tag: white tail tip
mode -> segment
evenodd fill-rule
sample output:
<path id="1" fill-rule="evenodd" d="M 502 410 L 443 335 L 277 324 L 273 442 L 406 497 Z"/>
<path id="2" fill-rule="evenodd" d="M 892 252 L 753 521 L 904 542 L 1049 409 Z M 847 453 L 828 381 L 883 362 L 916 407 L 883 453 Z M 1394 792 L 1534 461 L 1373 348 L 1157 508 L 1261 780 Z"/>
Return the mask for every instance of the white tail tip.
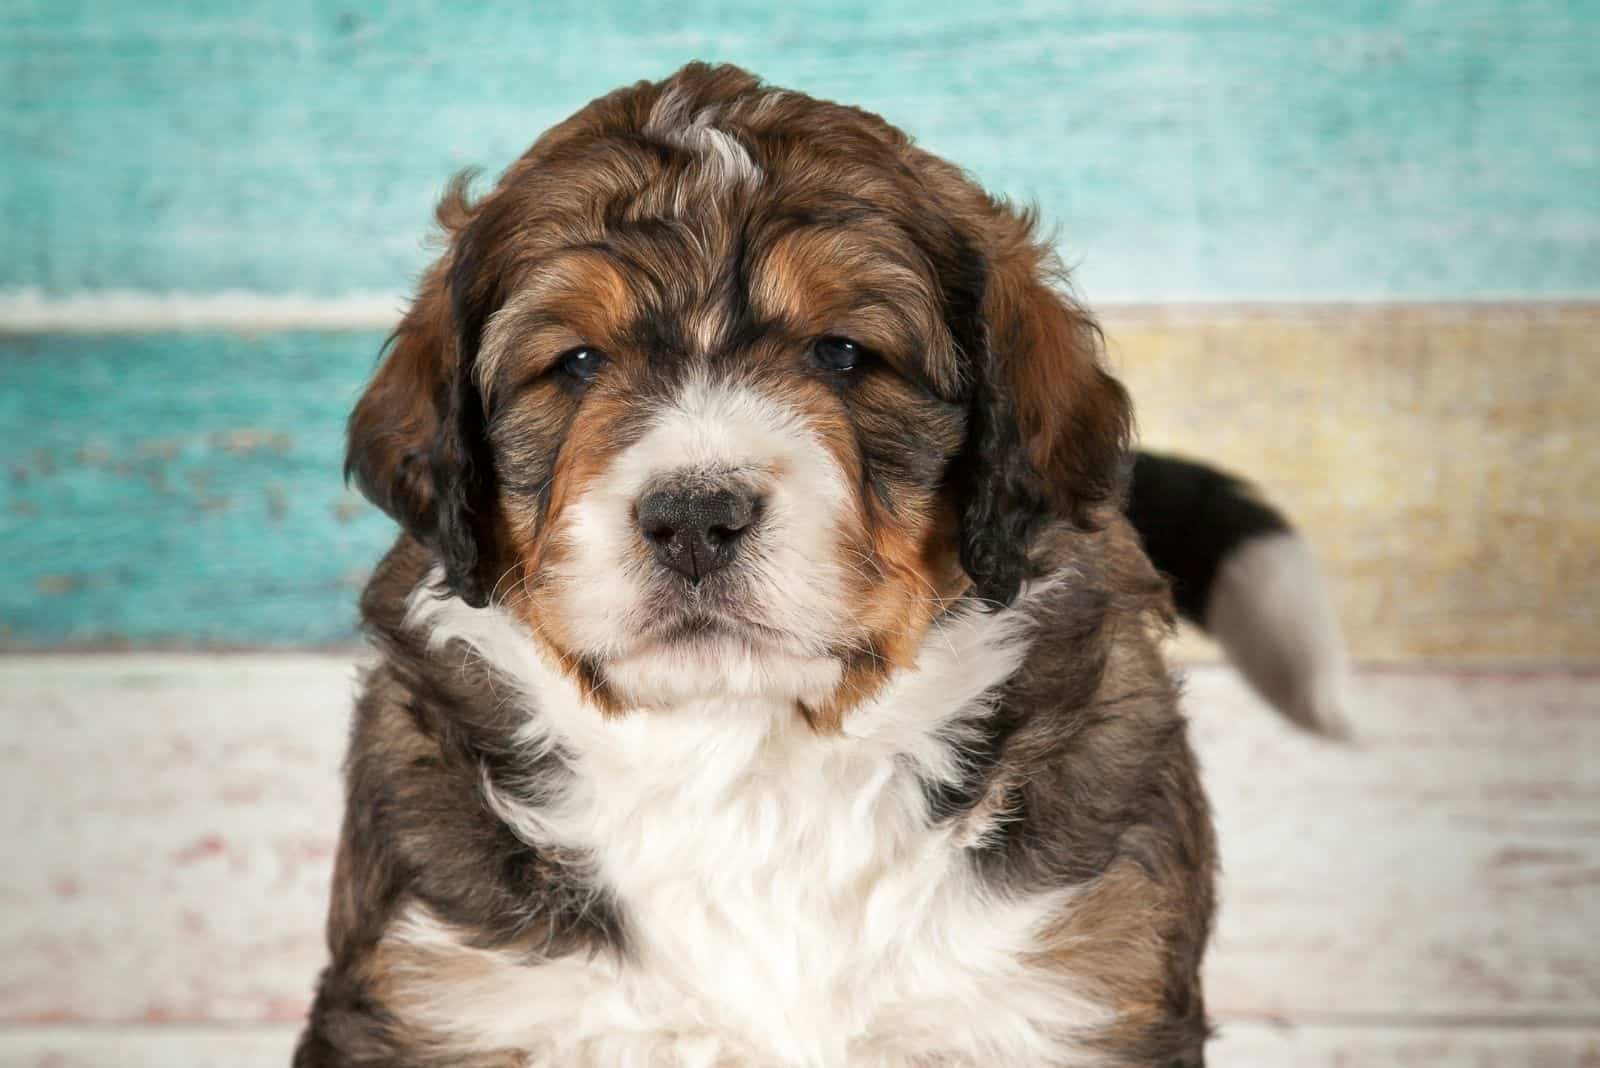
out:
<path id="1" fill-rule="evenodd" d="M 1253 538 L 1242 543 L 1223 560 L 1210 592 L 1204 627 L 1219 640 L 1231 660 L 1259 694 L 1287 718 L 1306 729 L 1337 738 L 1349 735 L 1344 703 L 1348 692 L 1349 671 L 1335 612 L 1315 560 L 1307 544 L 1293 533 L 1283 532 Z"/>

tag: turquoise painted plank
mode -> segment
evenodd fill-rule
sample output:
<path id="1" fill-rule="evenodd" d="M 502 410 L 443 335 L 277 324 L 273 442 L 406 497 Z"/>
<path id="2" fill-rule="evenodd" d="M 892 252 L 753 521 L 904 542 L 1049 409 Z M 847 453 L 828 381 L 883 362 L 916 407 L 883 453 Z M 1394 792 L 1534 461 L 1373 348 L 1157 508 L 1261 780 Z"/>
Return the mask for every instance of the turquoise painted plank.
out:
<path id="1" fill-rule="evenodd" d="M 0 540 L 7 564 L 0 572 L 0 647 L 135 645 L 324 645 L 351 640 L 359 585 L 393 536 L 393 524 L 341 484 L 343 421 L 374 364 L 383 337 L 373 333 L 264 335 L 0 336 Z"/>
<path id="2" fill-rule="evenodd" d="M 697 0 L 651 7 L 624 0 L 481 4 L 204 0 L 174 6 L 82 0 L 11 0 L 0 9 L 0 217 L 8 252 L 0 261 L 0 291 L 34 286 L 53 296 L 102 289 L 295 292 L 318 296 L 403 289 L 420 268 L 430 205 L 449 173 L 468 164 L 498 171 L 543 128 L 602 91 L 698 57 L 742 63 L 779 82 L 881 111 L 997 188 L 1042 202 L 1091 299 L 1306 299 L 1593 295 L 1600 292 L 1600 6 L 1590 0 L 1335 2 L 1324 0 L 1078 3 L 1026 1 L 996 7 L 924 0 L 824 0 L 779 4 Z"/>

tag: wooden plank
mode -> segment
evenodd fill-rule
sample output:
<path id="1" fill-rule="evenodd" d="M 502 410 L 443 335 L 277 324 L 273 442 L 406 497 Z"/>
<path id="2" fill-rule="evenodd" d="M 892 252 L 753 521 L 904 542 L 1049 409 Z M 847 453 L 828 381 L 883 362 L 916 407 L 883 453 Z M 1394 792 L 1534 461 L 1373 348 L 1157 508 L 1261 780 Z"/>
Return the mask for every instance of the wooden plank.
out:
<path id="1" fill-rule="evenodd" d="M 1499 1020 L 1600 1022 L 1600 887 L 1600 674 L 1371 671 L 1361 674 L 1349 704 L 1358 742 L 1341 747 L 1292 731 L 1243 693 L 1231 670 L 1194 668 L 1186 695 L 1205 778 L 1214 805 L 1224 867 L 1223 902 L 1208 975 L 1208 994 L 1219 1012 L 1256 1017 L 1350 1015 L 1373 1021 L 1418 1016 Z"/>
<path id="2" fill-rule="evenodd" d="M 1600 1028 L 1505 1029 L 1472 1027 L 1375 1028 L 1371 1027 L 1277 1026 L 1243 1022 L 1224 1023 L 1209 1052 L 1211 1061 L 1226 1068 L 1422 1068 L 1580 1068 L 1600 1063 Z M 143 1029 L 0 1031 L 0 1063 L 20 1068 L 279 1068 L 288 1063 L 296 1032 L 291 1028 L 237 1030 L 166 1027 Z"/>
<path id="3" fill-rule="evenodd" d="M 1215 460 L 1258 479 L 1307 531 L 1329 568 L 1353 653 L 1368 660 L 1446 657 L 1459 660 L 1593 663 L 1600 659 L 1600 421 L 1600 306 L 1500 306 L 1111 309 L 1106 318 L 1112 358 L 1134 390 L 1146 443 Z M 340 483 L 343 421 L 383 342 L 380 331 L 248 334 L 0 335 L 0 528 L 10 564 L 0 576 L 0 648 L 127 645 L 306 646 L 350 641 L 358 586 L 392 536 L 393 527 Z"/>
<path id="4" fill-rule="evenodd" d="M 1478 1019 L 1512 1025 L 1600 1026 L 1600 815 L 1600 675 L 1367 672 L 1351 709 L 1360 745 L 1341 748 L 1303 738 L 1277 723 L 1226 668 L 1198 667 L 1191 672 L 1188 701 L 1224 847 L 1223 913 L 1208 975 L 1209 998 L 1218 1017 L 1380 1024 Z M 0 837 L 31 843 L 31 861 L 0 870 L 0 1023 L 21 1024 L 288 1022 L 298 1018 L 323 957 L 320 928 L 339 803 L 336 775 L 353 672 L 339 657 L 0 657 L 0 779 L 8 790 Z"/>
<path id="5" fill-rule="evenodd" d="M 12 1068 L 285 1068 L 290 1062 L 297 1035 L 296 1027 L 252 1028 L 202 1028 L 178 1026 L 156 1026 L 144 1028 L 52 1028 L 0 1030 L 0 1063 Z"/>
<path id="6" fill-rule="evenodd" d="M 1045 0 L 993 17 L 981 7 L 913 1 L 734 5 L 704 0 L 645 9 L 626 0 L 528 6 L 505 0 L 458 9 L 363 0 L 262 11 L 247 0 L 212 0 L 169 10 L 16 0 L 0 9 L 0 76 L 11 104 L 0 115 L 0 219 L 8 239 L 0 289 L 295 292 L 322 295 L 404 289 L 423 261 L 418 242 L 444 179 L 464 165 L 501 169 L 543 129 L 597 94 L 700 58 L 741 62 L 780 83 L 881 111 L 1000 190 L 1042 202 L 1094 299 L 1343 299 L 1595 294 L 1600 262 L 1600 155 L 1591 103 L 1600 95 L 1600 16 L 1592 5 L 1548 1 L 1336 5 L 1322 2 L 1094 5 Z"/>
<path id="7" fill-rule="evenodd" d="M 298 1020 L 326 955 L 320 936 L 341 802 L 338 775 L 355 675 L 349 658 L 130 658 L 0 659 L 0 775 L 8 799 L 0 818 L 0 841 L 29 844 L 30 863 L 8 865 L 0 875 L 0 1012 L 6 1021 L 35 1023 Z"/>
<path id="8" fill-rule="evenodd" d="M 1123 309 L 1107 317 L 1111 357 L 1136 399 L 1144 444 L 1208 459 L 1249 475 L 1306 531 L 1330 572 L 1349 645 L 1357 657 L 1597 662 L 1600 658 L 1600 419 L 1600 307 L 1523 306 Z"/>
<path id="9" fill-rule="evenodd" d="M 1600 1028 L 1487 1028 L 1464 1021 L 1462 1027 L 1275 1026 L 1224 1021 L 1208 1053 L 1208 1061 L 1224 1068 L 1490 1068 L 1591 1068 L 1600 1062 Z"/>
<path id="10" fill-rule="evenodd" d="M 395 535 L 393 524 L 342 484 L 343 424 L 376 360 L 384 335 L 368 333 L 215 334 L 0 338 L 0 500 L 0 534 L 12 563 L 0 579 L 0 644 L 101 646 L 127 643 L 274 644 L 319 645 L 353 639 L 356 598 L 365 576 Z"/>

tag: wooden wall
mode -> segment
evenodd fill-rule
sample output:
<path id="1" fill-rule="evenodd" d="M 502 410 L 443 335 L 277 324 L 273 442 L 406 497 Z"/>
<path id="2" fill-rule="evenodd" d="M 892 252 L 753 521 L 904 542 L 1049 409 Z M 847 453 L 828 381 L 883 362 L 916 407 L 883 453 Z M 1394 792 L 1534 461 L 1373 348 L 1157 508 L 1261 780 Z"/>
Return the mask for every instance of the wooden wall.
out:
<path id="1" fill-rule="evenodd" d="M 1335 576 L 1356 652 L 1371 659 L 1586 660 L 1599 656 L 1597 338 L 1594 298 L 1600 286 L 1600 17 L 1588 3 L 1028 3 L 1006 6 L 841 0 L 806 5 L 567 3 L 261 5 L 221 0 L 177 6 L 17 0 L 0 11 L 0 221 L 0 534 L 18 549 L 0 583 L 0 646 L 318 646 L 350 640 L 352 594 L 391 528 L 338 483 L 340 422 L 423 263 L 432 202 L 452 172 L 474 165 L 494 175 L 542 129 L 603 90 L 700 58 L 740 62 L 780 83 L 877 109 L 996 188 L 1040 205 L 1085 296 L 1106 314 L 1115 362 L 1135 386 L 1146 441 L 1225 461 L 1259 479 L 1306 523 Z"/>
<path id="2" fill-rule="evenodd" d="M 1189 700 L 1219 818 L 1227 871 L 1221 934 L 1210 963 L 1223 1065 L 1556 1067 L 1600 1063 L 1600 420 L 1600 7 L 1589 0 L 1268 0 L 962 3 L 880 0 L 521 3 L 8 0 L 0 15 L 0 612 L 0 847 L 25 860 L 0 870 L 0 1065 L 282 1065 L 316 967 L 351 666 L 355 594 L 394 528 L 340 482 L 342 422 L 426 257 L 431 204 L 459 168 L 497 173 L 545 127 L 603 91 L 698 58 L 739 62 L 779 83 L 876 109 L 998 190 L 1039 204 L 1084 297 L 1104 314 L 1111 361 L 1134 389 L 1145 442 L 1220 461 L 1255 478 L 1300 521 L 1331 573 L 1351 647 L 1364 665 L 1352 710 L 1358 746 L 1320 747 L 1277 726 L 1225 668 L 1196 667 Z"/>

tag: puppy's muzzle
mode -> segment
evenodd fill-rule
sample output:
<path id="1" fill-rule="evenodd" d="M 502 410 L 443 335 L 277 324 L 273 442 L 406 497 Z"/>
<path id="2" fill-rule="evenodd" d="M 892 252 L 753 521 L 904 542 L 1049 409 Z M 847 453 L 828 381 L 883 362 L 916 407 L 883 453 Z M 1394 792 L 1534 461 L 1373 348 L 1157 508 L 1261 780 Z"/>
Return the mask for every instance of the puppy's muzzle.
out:
<path id="1" fill-rule="evenodd" d="M 657 562 L 694 584 L 734 561 L 741 544 L 759 523 L 763 499 L 752 490 L 732 484 L 711 485 L 686 482 L 655 487 L 637 501 L 636 514 L 641 536 L 650 544 Z"/>

